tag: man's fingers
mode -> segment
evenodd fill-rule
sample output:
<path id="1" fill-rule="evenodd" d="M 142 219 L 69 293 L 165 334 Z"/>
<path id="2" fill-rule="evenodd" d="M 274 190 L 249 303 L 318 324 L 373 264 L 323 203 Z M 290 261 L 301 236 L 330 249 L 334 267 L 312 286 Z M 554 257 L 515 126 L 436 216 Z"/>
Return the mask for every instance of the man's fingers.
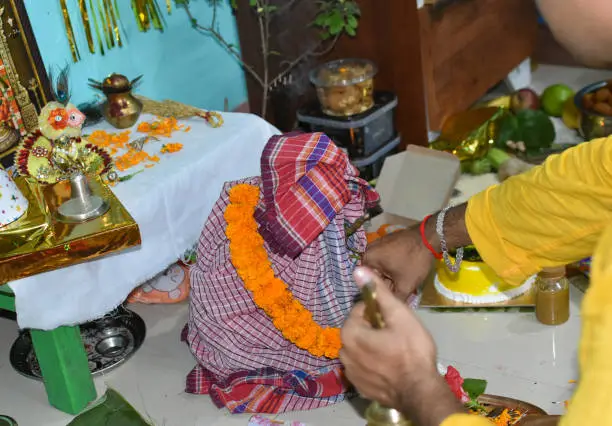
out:
<path id="1" fill-rule="evenodd" d="M 369 283 L 374 283 L 376 287 L 377 300 L 383 317 L 383 319 L 389 319 L 396 313 L 398 309 L 406 308 L 392 293 L 391 291 L 381 278 L 376 275 L 372 270 L 366 267 L 357 267 L 354 272 L 354 277 L 357 285 L 361 288 Z"/>
<path id="2" fill-rule="evenodd" d="M 350 319 L 350 320 L 354 320 L 360 318 L 364 319 L 365 306 L 363 302 L 359 302 L 353 307 L 348 316 L 347 321 Z"/>
<path id="3" fill-rule="evenodd" d="M 394 283 L 395 293 L 398 299 L 405 301 L 412 295 L 418 286 L 418 285 L 414 280 L 410 279 L 410 278 L 406 278 Z"/>
<path id="4" fill-rule="evenodd" d="M 371 328 L 368 321 L 365 317 L 365 306 L 363 302 L 361 302 L 356 304 L 350 312 L 342 328 L 342 333 L 345 333 L 345 329 L 350 333 L 355 332 L 359 333 L 365 329 Z"/>

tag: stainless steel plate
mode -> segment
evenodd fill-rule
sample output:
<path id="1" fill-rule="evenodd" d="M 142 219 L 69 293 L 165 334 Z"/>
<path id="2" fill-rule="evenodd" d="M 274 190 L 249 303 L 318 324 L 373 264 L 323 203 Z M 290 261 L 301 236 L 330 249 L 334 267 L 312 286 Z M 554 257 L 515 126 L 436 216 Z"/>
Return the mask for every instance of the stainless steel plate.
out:
<path id="1" fill-rule="evenodd" d="M 141 347 L 146 335 L 146 325 L 140 316 L 124 307 L 120 307 L 100 319 L 85 324 L 80 326 L 82 339 L 86 350 L 92 375 L 96 376 L 115 368 L 131 357 Z M 18 373 L 30 378 L 41 380 L 42 376 L 39 365 L 34 352 L 29 331 L 21 333 L 13 345 L 10 352 L 10 363 Z"/>
<path id="2" fill-rule="evenodd" d="M 5 415 L 0 415 L 0 426 L 17 426 L 18 424 L 13 418 Z"/>

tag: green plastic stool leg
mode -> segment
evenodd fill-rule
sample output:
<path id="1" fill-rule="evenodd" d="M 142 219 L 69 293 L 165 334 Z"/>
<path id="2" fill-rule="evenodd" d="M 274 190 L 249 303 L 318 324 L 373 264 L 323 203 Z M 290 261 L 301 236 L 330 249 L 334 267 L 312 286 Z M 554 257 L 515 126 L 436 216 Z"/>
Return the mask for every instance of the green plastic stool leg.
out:
<path id="1" fill-rule="evenodd" d="M 62 411 L 71 414 L 78 414 L 92 401 L 96 398 L 96 392 L 94 384 L 89 368 L 87 356 L 82 341 L 79 326 L 67 327 L 63 326 L 50 331 L 31 330 L 31 337 L 43 378 L 49 402 L 53 406 Z"/>
<path id="2" fill-rule="evenodd" d="M 11 290 L 8 285 L 0 285 L 0 308 L 11 312 L 15 312 L 14 296 Z"/>

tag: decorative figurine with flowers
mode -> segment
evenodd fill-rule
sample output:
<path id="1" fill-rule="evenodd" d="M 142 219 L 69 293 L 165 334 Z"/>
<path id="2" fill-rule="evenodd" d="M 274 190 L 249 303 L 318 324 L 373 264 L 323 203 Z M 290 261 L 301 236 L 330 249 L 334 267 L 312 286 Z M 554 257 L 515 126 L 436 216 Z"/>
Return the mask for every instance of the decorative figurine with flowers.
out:
<path id="1" fill-rule="evenodd" d="M 41 111 L 39 115 L 39 129 L 25 136 L 15 154 L 17 169 L 18 173 L 23 176 L 30 176 L 42 183 L 52 184 L 69 178 L 72 173 L 78 171 L 88 174 L 105 175 L 111 173 L 113 166 L 111 156 L 103 149 L 90 143 L 81 136 L 85 115 L 69 102 L 70 98 L 70 93 L 68 85 L 68 68 L 64 68 L 58 75 L 53 89 L 55 101 L 49 102 Z"/>

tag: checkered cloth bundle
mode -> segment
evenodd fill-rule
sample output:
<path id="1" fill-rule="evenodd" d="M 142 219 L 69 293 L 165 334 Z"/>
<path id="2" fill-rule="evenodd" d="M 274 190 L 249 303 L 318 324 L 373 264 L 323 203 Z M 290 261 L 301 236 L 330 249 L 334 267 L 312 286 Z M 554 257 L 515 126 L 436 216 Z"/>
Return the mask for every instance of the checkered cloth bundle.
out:
<path id="1" fill-rule="evenodd" d="M 188 376 L 188 392 L 217 394 L 213 401 L 237 412 L 262 410 L 263 404 L 253 400 L 271 390 L 277 400 L 263 411 L 274 412 L 318 407 L 340 400 L 345 389 L 341 382 L 338 361 L 315 356 L 286 340 L 265 313 L 257 307 L 231 263 L 223 213 L 229 202 L 228 190 L 238 183 L 249 183 L 260 187 L 262 196 L 255 215 L 275 274 L 287 284 L 293 294 L 312 314 L 315 321 L 322 326 L 341 327 L 358 291 L 350 277 L 356 263 L 352 252 L 364 252 L 366 241 L 365 234 L 362 229 L 347 238 L 344 228 L 357 220 L 378 201 L 378 196 L 365 181 L 358 178 L 358 172 L 349 162 L 347 155 L 322 133 L 309 134 L 292 134 L 272 138 L 265 147 L 261 161 L 261 176 L 226 184 L 203 229 L 197 251 L 197 261 L 191 271 L 191 294 L 190 313 L 186 339 L 199 364 Z M 326 387 L 309 386 L 312 392 L 300 391 L 299 380 L 280 380 L 287 375 L 309 379 L 311 384 L 320 376 L 325 378 Z M 245 384 L 244 379 L 249 378 L 253 387 L 232 397 L 232 377 L 237 378 L 236 386 Z M 330 377 L 336 377 L 334 386 L 330 387 Z M 258 371 L 263 380 L 257 381 Z"/>

